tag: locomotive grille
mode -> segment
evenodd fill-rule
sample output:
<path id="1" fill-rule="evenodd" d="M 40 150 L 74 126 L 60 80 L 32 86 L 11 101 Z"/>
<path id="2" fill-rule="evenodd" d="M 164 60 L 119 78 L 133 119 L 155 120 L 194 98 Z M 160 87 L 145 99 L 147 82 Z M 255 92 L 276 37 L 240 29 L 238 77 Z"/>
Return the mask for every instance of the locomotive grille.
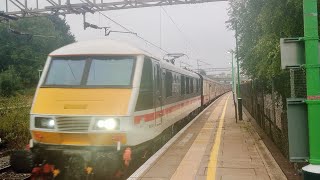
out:
<path id="1" fill-rule="evenodd" d="M 56 122 L 58 130 L 58 131 L 73 132 L 88 132 L 91 121 L 91 117 L 58 117 L 56 118 Z"/>

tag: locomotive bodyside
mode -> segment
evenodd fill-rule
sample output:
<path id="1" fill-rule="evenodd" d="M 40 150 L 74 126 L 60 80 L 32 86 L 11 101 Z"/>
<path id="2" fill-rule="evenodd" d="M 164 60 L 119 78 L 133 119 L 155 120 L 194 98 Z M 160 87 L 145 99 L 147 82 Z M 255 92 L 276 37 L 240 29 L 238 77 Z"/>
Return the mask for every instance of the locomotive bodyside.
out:
<path id="1" fill-rule="evenodd" d="M 195 73 L 178 68 L 166 62 L 159 61 L 152 58 L 146 57 L 144 61 L 142 76 L 138 98 L 134 114 L 134 127 L 137 128 L 134 138 L 138 143 L 146 142 L 155 138 L 160 135 L 163 131 L 167 129 L 196 110 L 200 109 L 201 104 L 200 97 L 201 93 L 200 89 L 200 77 Z"/>

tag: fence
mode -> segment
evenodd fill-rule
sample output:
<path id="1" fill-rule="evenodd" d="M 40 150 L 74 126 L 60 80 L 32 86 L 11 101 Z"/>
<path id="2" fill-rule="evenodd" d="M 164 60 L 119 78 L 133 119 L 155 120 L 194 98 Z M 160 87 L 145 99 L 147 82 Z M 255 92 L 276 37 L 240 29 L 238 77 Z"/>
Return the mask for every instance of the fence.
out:
<path id="1" fill-rule="evenodd" d="M 286 99 L 291 97 L 302 98 L 306 98 L 306 89 L 305 72 L 302 68 L 285 72 L 269 81 L 265 80 L 264 81 L 258 80 L 250 81 L 241 85 L 241 92 L 244 106 L 254 118 L 257 122 L 257 123 L 277 146 L 284 155 L 288 158 L 288 127 Z"/>

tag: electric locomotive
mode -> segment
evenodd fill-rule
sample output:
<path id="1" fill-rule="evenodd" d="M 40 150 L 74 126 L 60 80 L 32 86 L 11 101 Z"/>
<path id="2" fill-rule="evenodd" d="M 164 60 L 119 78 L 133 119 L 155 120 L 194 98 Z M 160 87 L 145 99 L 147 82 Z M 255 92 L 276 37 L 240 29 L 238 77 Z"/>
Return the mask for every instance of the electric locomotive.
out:
<path id="1" fill-rule="evenodd" d="M 30 118 L 30 130 L 32 137 L 30 141 L 30 149 L 28 158 L 18 153 L 12 155 L 11 162 L 14 169 L 21 172 L 33 169 L 33 173 L 46 172 L 52 176 L 68 179 L 90 176 L 94 179 L 103 178 L 107 175 L 120 176 L 130 165 L 143 161 L 154 153 L 158 148 L 175 134 L 187 121 L 191 115 L 195 115 L 206 105 L 218 96 L 226 92 L 228 88 L 196 73 L 178 67 L 156 58 L 144 51 L 124 43 L 104 39 L 78 42 L 65 46 L 49 54 L 38 85 L 32 106 Z M 22 158 L 28 162 L 26 166 L 21 163 Z"/>

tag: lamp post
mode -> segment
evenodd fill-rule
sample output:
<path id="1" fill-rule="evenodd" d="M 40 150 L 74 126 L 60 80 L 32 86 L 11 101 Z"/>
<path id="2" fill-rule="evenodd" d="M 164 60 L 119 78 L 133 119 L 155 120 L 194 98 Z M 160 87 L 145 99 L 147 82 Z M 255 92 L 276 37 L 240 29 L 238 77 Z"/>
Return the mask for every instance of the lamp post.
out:
<path id="1" fill-rule="evenodd" d="M 237 69 L 237 77 L 238 75 L 237 79 L 238 83 L 237 88 L 237 92 L 238 108 L 238 114 L 239 120 L 243 120 L 242 117 L 242 101 L 240 87 L 240 70 L 238 54 L 239 54 L 238 49 L 238 37 L 237 22 L 236 22 L 235 26 L 235 30 L 236 46 L 236 53 Z"/>
<path id="2" fill-rule="evenodd" d="M 232 73 L 231 71 L 232 75 L 232 92 L 234 93 L 235 86 L 234 79 L 234 61 L 233 63 L 234 57 L 234 51 L 233 50 L 229 50 L 227 53 L 231 54 L 231 58 L 232 62 L 231 61 L 232 69 Z"/>
<path id="3" fill-rule="evenodd" d="M 231 71 L 232 75 L 232 89 L 233 99 L 235 107 L 235 112 L 236 124 L 237 122 L 238 117 L 237 114 L 238 114 L 237 111 L 236 103 L 235 98 L 235 85 L 234 70 L 234 52 L 233 50 L 229 50 L 227 53 L 231 54 L 232 58 L 231 57 L 232 61 L 231 63 L 232 65 L 232 73 Z"/>

